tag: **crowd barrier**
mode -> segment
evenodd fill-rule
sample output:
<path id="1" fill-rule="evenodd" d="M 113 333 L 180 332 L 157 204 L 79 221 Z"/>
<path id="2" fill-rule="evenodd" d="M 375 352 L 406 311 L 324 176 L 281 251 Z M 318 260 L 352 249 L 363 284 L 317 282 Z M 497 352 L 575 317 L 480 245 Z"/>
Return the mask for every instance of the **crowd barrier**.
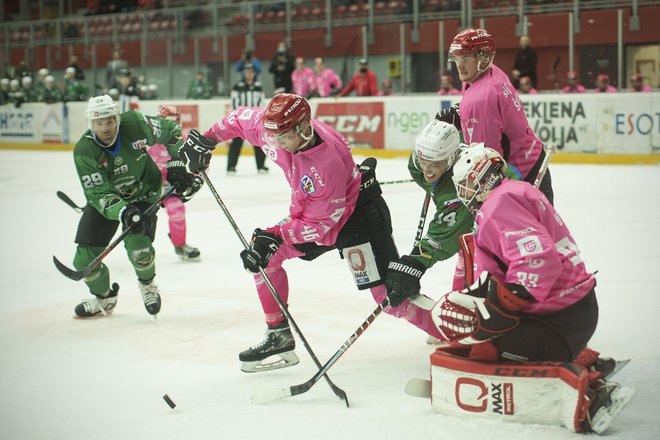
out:
<path id="1" fill-rule="evenodd" d="M 557 162 L 599 163 L 660 163 L 660 92 L 647 93 L 522 95 L 521 100 L 531 126 L 544 143 L 554 143 L 558 149 Z M 382 157 L 404 156 L 412 148 L 416 136 L 438 111 L 458 101 L 460 97 L 410 95 L 398 97 L 310 99 L 314 117 L 334 127 L 348 139 L 356 152 Z M 70 150 L 87 128 L 84 102 L 73 102 L 65 104 L 25 104 L 19 108 L 7 105 L 0 107 L 0 149 L 35 149 Z M 160 104 L 174 104 L 180 109 L 184 131 L 195 127 L 204 130 L 232 110 L 227 99 L 198 100 L 140 101 L 139 110 L 147 114 L 156 114 Z"/>

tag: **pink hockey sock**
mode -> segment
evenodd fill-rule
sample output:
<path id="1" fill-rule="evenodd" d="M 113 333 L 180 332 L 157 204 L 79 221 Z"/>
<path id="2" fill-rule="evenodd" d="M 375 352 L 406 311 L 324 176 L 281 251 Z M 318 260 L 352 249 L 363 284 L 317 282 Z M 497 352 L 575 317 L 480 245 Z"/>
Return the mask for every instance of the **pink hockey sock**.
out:
<path id="1" fill-rule="evenodd" d="M 186 228 L 185 207 L 180 198 L 172 196 L 167 199 L 163 202 L 169 217 L 169 222 L 170 238 L 172 243 L 176 248 L 186 244 Z"/>

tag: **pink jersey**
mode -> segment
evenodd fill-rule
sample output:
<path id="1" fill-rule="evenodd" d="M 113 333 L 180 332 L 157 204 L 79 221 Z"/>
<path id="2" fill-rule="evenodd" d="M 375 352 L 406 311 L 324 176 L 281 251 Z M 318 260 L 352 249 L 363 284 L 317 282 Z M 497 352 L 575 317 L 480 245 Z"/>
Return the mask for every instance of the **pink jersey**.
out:
<path id="1" fill-rule="evenodd" d="M 330 68 L 325 68 L 315 79 L 315 83 L 316 89 L 320 97 L 328 97 L 333 90 L 340 90 L 343 84 L 340 77 Z"/>
<path id="2" fill-rule="evenodd" d="M 147 149 L 147 152 L 154 162 L 157 165 L 163 176 L 164 182 L 167 175 L 167 163 L 171 157 L 167 149 L 164 145 L 159 144 L 155 144 Z"/>
<path id="3" fill-rule="evenodd" d="M 436 93 L 439 95 L 460 95 L 461 93 L 460 91 L 452 87 L 448 90 L 446 90 L 442 88 Z"/>
<path id="4" fill-rule="evenodd" d="M 255 107 L 239 107 L 215 124 L 203 134 L 219 143 L 237 137 L 243 138 L 253 145 L 261 147 L 265 154 L 283 170 L 291 189 L 290 218 L 286 219 L 273 229 L 287 244 L 295 244 L 313 242 L 323 245 L 333 245 L 339 232 L 353 212 L 359 191 L 360 183 L 360 174 L 354 161 L 347 141 L 334 129 L 316 120 L 312 120 L 315 133 L 321 140 L 320 144 L 307 150 L 293 154 L 283 149 L 271 146 L 266 143 L 266 132 L 261 120 L 266 109 Z"/>
<path id="5" fill-rule="evenodd" d="M 572 87 L 573 86 L 565 86 L 562 90 L 563 93 L 586 93 L 586 88 L 581 85 L 577 85 Z"/>
<path id="6" fill-rule="evenodd" d="M 475 277 L 486 271 L 501 281 L 523 285 L 536 300 L 521 311 L 536 314 L 550 313 L 566 308 L 584 297 L 596 284 L 592 273 L 587 272 L 576 245 L 566 225 L 552 206 L 537 188 L 525 182 L 505 179 L 488 197 L 475 217 Z"/>
<path id="7" fill-rule="evenodd" d="M 629 91 L 632 92 L 650 92 L 653 90 L 650 86 L 646 85 L 643 85 L 640 90 L 638 90 L 634 88 L 630 88 Z"/>
<path id="8" fill-rule="evenodd" d="M 604 89 L 606 90 L 602 90 L 598 88 L 595 89 L 594 92 L 599 93 L 617 93 L 618 91 L 616 88 L 610 85 L 609 85 Z"/>
<path id="9" fill-rule="evenodd" d="M 306 97 L 310 91 L 314 90 L 315 84 L 315 77 L 314 73 L 312 69 L 308 67 L 304 67 L 301 72 L 297 69 L 293 71 L 291 75 L 292 79 L 293 87 L 293 92 L 299 96 Z"/>
<path id="10" fill-rule="evenodd" d="M 484 142 L 485 146 L 496 150 L 504 157 L 506 161 L 517 168 L 525 177 L 538 159 L 543 147 L 542 143 L 529 125 L 524 109 L 513 86 L 504 72 L 493 64 L 474 84 L 463 83 L 462 99 L 460 103 L 460 116 L 463 135 L 467 144 Z"/>

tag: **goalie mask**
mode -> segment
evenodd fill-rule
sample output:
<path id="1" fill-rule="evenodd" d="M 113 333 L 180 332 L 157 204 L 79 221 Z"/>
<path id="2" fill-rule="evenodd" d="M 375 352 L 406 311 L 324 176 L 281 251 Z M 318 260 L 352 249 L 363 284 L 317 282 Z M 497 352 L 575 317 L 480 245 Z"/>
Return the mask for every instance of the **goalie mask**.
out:
<path id="1" fill-rule="evenodd" d="M 485 147 L 484 144 L 477 144 L 464 150 L 461 154 L 453 169 L 454 173 L 452 178 L 457 192 L 458 197 L 473 213 L 479 210 L 481 206 L 493 189 L 500 184 L 504 176 L 504 171 L 506 168 L 506 164 L 503 158 L 495 150 Z"/>
<path id="2" fill-rule="evenodd" d="M 460 137 L 458 131 L 454 125 L 435 119 L 424 128 L 418 135 L 415 142 L 413 161 L 416 168 L 422 171 L 425 180 L 429 183 L 433 183 L 439 179 L 453 166 L 457 159 L 460 152 Z"/>
<path id="3" fill-rule="evenodd" d="M 88 126 L 97 144 L 105 148 L 112 147 L 116 140 L 119 130 L 120 117 L 118 107 L 109 95 L 105 95 L 89 98 L 87 106 L 86 113 L 88 121 Z"/>
<path id="4" fill-rule="evenodd" d="M 308 102 L 302 97 L 294 94 L 284 93 L 280 93 L 273 97 L 266 108 L 263 118 L 264 127 L 267 132 L 265 141 L 271 146 L 281 148 L 293 153 L 307 146 L 313 138 L 314 133 L 311 121 L 311 109 Z"/>

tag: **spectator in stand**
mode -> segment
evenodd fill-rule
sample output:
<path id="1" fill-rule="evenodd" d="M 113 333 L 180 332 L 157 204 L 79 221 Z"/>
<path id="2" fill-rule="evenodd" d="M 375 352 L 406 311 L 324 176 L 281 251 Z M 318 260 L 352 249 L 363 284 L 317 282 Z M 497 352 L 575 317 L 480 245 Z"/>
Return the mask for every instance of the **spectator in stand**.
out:
<path id="1" fill-rule="evenodd" d="M 76 71 L 74 67 L 68 67 L 65 71 L 64 77 L 65 81 L 64 86 L 64 102 L 77 101 L 86 101 L 89 93 L 88 87 L 81 81 L 76 78 Z"/>
<path id="2" fill-rule="evenodd" d="M 42 94 L 42 91 L 45 87 L 45 78 L 50 74 L 49 70 L 45 68 L 40 68 L 37 73 L 37 77 L 36 81 L 34 85 L 34 93 L 37 98 Z"/>
<path id="3" fill-rule="evenodd" d="M 261 61 L 253 55 L 253 50 L 249 49 L 246 49 L 242 52 L 240 60 L 236 64 L 235 68 L 237 72 L 243 74 L 244 69 L 244 65 L 247 63 L 252 65 L 256 75 L 254 79 L 256 81 L 258 81 L 258 77 L 262 70 Z M 241 78 L 244 79 L 243 76 Z"/>
<path id="4" fill-rule="evenodd" d="M 562 90 L 563 93 L 585 93 L 587 88 L 578 83 L 578 76 L 577 72 L 573 71 L 567 72 L 566 82 L 567 84 Z"/>
<path id="5" fill-rule="evenodd" d="M 326 97 L 334 95 L 338 93 L 342 87 L 342 81 L 335 71 L 325 66 L 325 60 L 321 57 L 316 57 L 314 63 L 314 69 L 316 74 L 315 83 L 315 92 L 318 97 Z"/>
<path id="6" fill-rule="evenodd" d="M 69 66 L 67 67 L 71 67 L 75 69 L 75 79 L 79 80 L 80 81 L 84 81 L 85 77 L 84 73 L 82 69 L 78 64 L 78 60 L 76 55 L 72 55 L 70 58 Z"/>
<path id="7" fill-rule="evenodd" d="M 596 81 L 596 87 L 594 92 L 599 93 L 615 93 L 619 91 L 613 86 L 609 85 L 609 79 L 608 75 L 604 74 L 598 74 Z"/>
<path id="8" fill-rule="evenodd" d="M 526 76 L 530 77 L 533 87 L 537 88 L 537 54 L 530 44 L 530 38 L 526 35 L 521 36 L 519 41 L 520 47 L 516 54 L 512 74 L 512 82 L 514 87 L 518 88 L 520 78 Z"/>
<path id="9" fill-rule="evenodd" d="M 309 98 L 315 87 L 315 78 L 314 71 L 310 68 L 305 66 L 304 58 L 298 57 L 295 61 L 295 69 L 292 74 L 293 93 L 302 97 Z"/>
<path id="10" fill-rule="evenodd" d="M 63 94 L 61 89 L 55 84 L 55 80 L 52 75 L 48 75 L 44 80 L 44 88 L 41 90 L 37 100 L 44 103 L 51 104 L 63 101 Z"/>
<path id="11" fill-rule="evenodd" d="M 631 92 L 648 92 L 653 91 L 651 87 L 643 84 L 643 77 L 640 73 L 636 73 L 631 75 L 630 79 L 632 87 L 628 90 Z"/>
<path id="12" fill-rule="evenodd" d="M 194 79 L 190 83 L 187 94 L 187 99 L 210 99 L 211 94 L 210 87 L 204 76 L 203 72 L 199 71 Z"/>
<path id="13" fill-rule="evenodd" d="M 285 42 L 279 42 L 277 51 L 273 56 L 269 70 L 269 72 L 273 74 L 274 86 L 274 95 L 282 92 L 289 93 L 292 91 L 293 87 L 291 75 L 295 69 L 295 64 L 294 57 L 290 54 Z"/>
<path id="14" fill-rule="evenodd" d="M 15 72 L 16 76 L 19 80 L 23 77 L 27 76 L 32 77 L 33 74 L 31 68 L 30 70 L 29 64 L 26 60 L 22 60 L 19 65 Z"/>
<path id="15" fill-rule="evenodd" d="M 117 49 L 113 51 L 112 58 L 107 64 L 106 84 L 110 85 L 115 82 L 119 73 L 129 68 L 128 62 L 122 59 L 122 54 L 121 50 Z"/>
<path id="16" fill-rule="evenodd" d="M 368 60 L 364 58 L 360 60 L 358 72 L 356 72 L 349 84 L 342 90 L 338 96 L 341 97 L 348 95 L 355 90 L 357 96 L 377 96 L 378 90 L 378 82 L 376 74 L 371 71 L 368 67 Z"/>
<path id="17" fill-rule="evenodd" d="M 446 74 L 441 77 L 441 87 L 436 94 L 443 95 L 459 95 L 461 94 L 460 90 L 454 88 L 452 79 L 451 75 Z"/>
<path id="18" fill-rule="evenodd" d="M 533 87 L 532 82 L 530 78 L 526 76 L 520 78 L 519 85 L 518 93 L 521 94 L 538 94 L 538 93 L 537 89 Z"/>
<path id="19" fill-rule="evenodd" d="M 5 105 L 10 103 L 9 95 L 10 91 L 10 82 L 9 78 L 4 77 L 0 79 L 0 105 Z"/>
<path id="20" fill-rule="evenodd" d="M 21 85 L 24 98 L 24 102 L 37 102 L 37 97 L 34 92 L 33 83 L 33 79 L 29 76 L 24 76 L 21 80 Z"/>
<path id="21" fill-rule="evenodd" d="M 24 101 L 24 95 L 21 89 L 19 80 L 14 78 L 15 79 L 11 79 L 9 83 L 8 100 L 7 104 L 13 104 L 17 108 L 21 106 Z"/>
<path id="22" fill-rule="evenodd" d="M 392 81 L 388 79 L 384 79 L 381 84 L 382 88 L 377 94 L 377 96 L 393 96 L 395 95 L 392 91 L 393 86 Z"/>

